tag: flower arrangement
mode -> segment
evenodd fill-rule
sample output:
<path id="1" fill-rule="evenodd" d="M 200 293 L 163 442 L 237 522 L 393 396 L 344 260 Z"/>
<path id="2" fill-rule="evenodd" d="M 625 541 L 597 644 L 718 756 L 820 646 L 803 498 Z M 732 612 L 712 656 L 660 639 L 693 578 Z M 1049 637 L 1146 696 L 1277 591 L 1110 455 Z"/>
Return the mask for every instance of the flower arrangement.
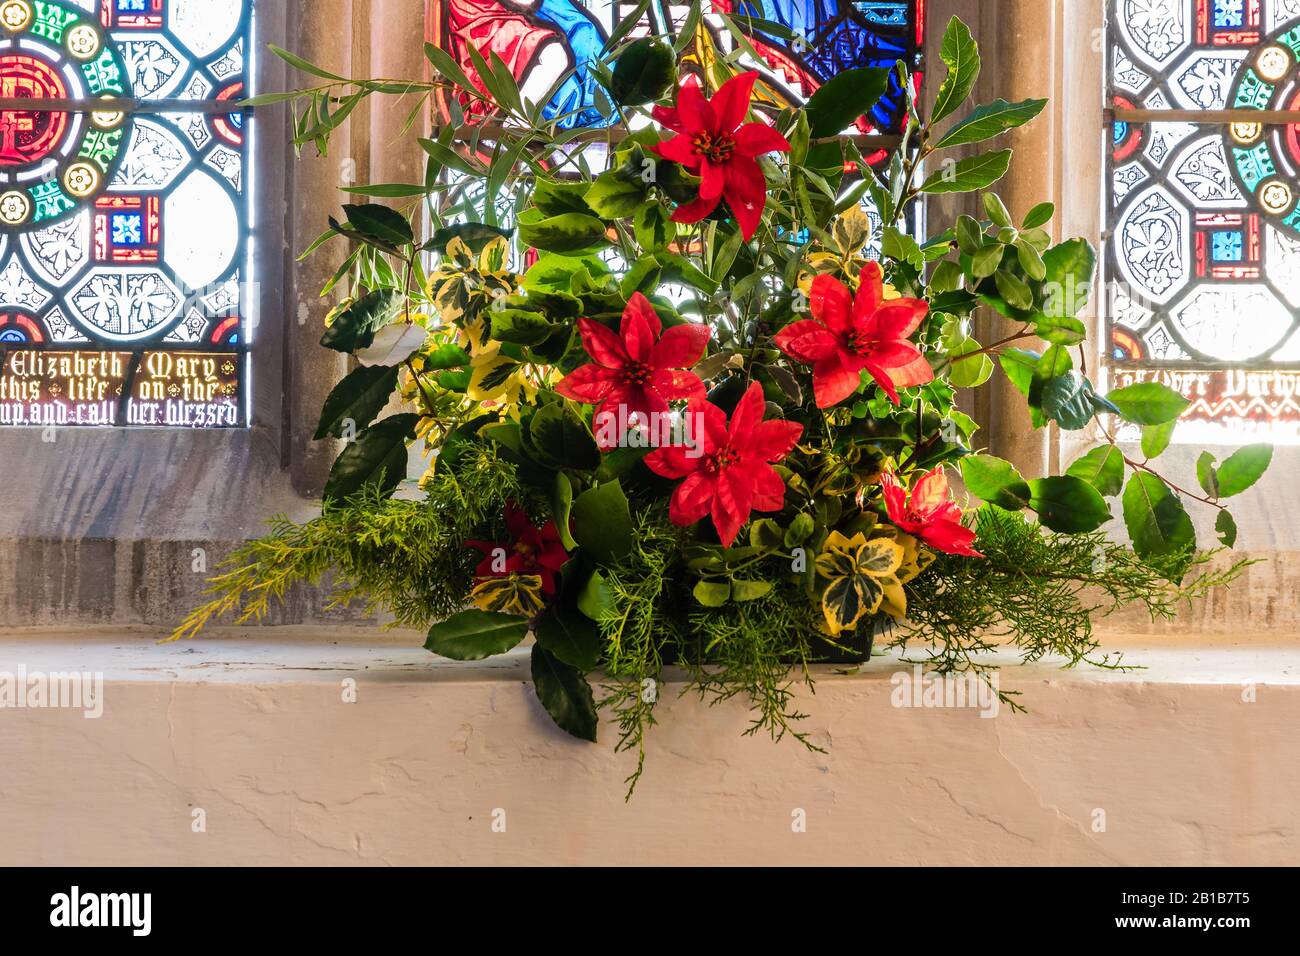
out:
<path id="1" fill-rule="evenodd" d="M 327 292 L 347 290 L 328 320 L 321 344 L 360 360 L 325 402 L 317 438 L 347 439 L 328 480 L 321 517 L 301 525 L 279 520 L 268 535 L 237 552 L 175 636 L 190 636 L 221 615 L 255 619 L 294 584 L 331 575 L 337 598 L 387 612 L 395 624 L 427 629 L 430 652 L 465 661 L 507 652 L 532 636 L 532 672 L 539 701 L 564 731 L 593 741 L 604 708 L 640 770 L 664 667 L 680 666 L 687 687 L 718 701 L 741 696 L 754 708 L 752 731 L 802 739 L 793 690 L 816 662 L 863 663 L 884 642 L 940 669 L 987 671 L 980 653 L 1007 642 L 1027 657 L 1120 666 L 1093 638 L 1094 617 L 1134 602 L 1160 618 L 1243 568 L 1198 548 L 1186 500 L 1215 509 L 1222 546 L 1237 535 L 1223 500 L 1248 488 L 1269 464 L 1270 448 L 1255 445 L 1198 468 L 1203 496 L 1171 484 L 1154 467 L 1188 402 L 1163 384 L 1145 383 L 1102 394 L 1086 373 L 1083 309 L 1094 280 L 1095 252 L 1083 238 L 1052 243 L 1047 202 L 1016 223 L 991 188 L 1010 166 L 1006 147 L 941 163 L 946 151 L 989 141 L 1037 116 L 1045 101 L 982 104 L 955 121 L 978 76 L 979 51 L 966 26 L 954 18 L 942 43 L 946 73 L 929 117 L 911 99 L 901 144 L 883 173 L 872 170 L 844 129 L 869 110 L 889 85 L 914 90 L 907 68 L 848 71 L 819 88 L 803 109 L 782 108 L 756 75 L 716 49 L 678 80 L 672 37 L 612 38 L 598 72 L 613 124 L 590 135 L 566 129 L 523 98 L 504 64 L 475 54 L 475 83 L 443 51 L 428 49 L 434 81 L 347 80 L 277 50 L 323 85 L 270 98 L 299 102 L 298 143 L 320 147 L 365 95 L 417 95 L 417 112 L 440 90 L 493 122 L 471 143 L 455 142 L 450 128 L 420 143 L 429 158 L 425 182 L 351 188 L 410 207 L 350 203 L 313 249 L 341 238 L 349 253 Z M 1012 463 L 978 451 L 977 424 L 957 407 L 958 394 L 1001 374 L 1024 395 L 1036 426 L 1094 430 L 1099 443 L 1059 476 L 1022 476 Z M 982 191 L 983 219 L 966 216 L 927 237 L 906 228 L 910 209 L 926 195 Z M 977 310 L 993 313 L 1005 330 L 989 345 L 972 337 Z M 1115 418 L 1142 430 L 1140 459 L 1114 439 Z M 1116 497 L 1129 543 L 1107 536 Z M 412 450 L 429 461 L 418 483 L 406 479 Z M 718 14 L 741 40 L 755 24 Z M 408 410 L 379 417 L 394 397 Z"/>

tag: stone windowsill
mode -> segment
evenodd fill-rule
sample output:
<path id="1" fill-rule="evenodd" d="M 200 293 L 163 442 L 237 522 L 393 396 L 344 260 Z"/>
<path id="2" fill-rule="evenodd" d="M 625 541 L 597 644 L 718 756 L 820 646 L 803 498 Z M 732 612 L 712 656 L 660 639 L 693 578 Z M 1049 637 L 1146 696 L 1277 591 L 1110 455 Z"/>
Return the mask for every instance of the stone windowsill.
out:
<path id="1" fill-rule="evenodd" d="M 668 690 L 650 738 L 646 777 L 628 805 L 621 784 L 633 760 L 612 753 L 613 727 L 603 723 L 599 746 L 575 741 L 550 726 L 530 690 L 526 651 L 474 665 L 435 659 L 421 648 L 419 635 L 338 629 L 286 628 L 226 633 L 183 644 L 157 645 L 146 631 L 119 631 L 92 637 L 38 631 L 0 632 L 0 672 L 92 670 L 106 675 L 104 716 L 95 721 L 69 710 L 0 710 L 0 745 L 8 758 L 0 786 L 0 843 L 10 864 L 661 863 L 1143 864 L 1296 863 L 1300 858 L 1295 796 L 1300 790 L 1300 645 L 1287 635 L 1212 640 L 1124 637 L 1110 644 L 1147 669 L 1125 673 L 1035 665 L 1004 670 L 1002 689 L 1019 691 L 1031 712 L 982 720 L 976 710 L 892 707 L 896 661 L 878 657 L 858 676 L 819 669 L 816 696 L 802 694 L 803 728 L 826 753 L 743 735 L 749 714 L 738 702 L 712 707 Z M 205 812 L 206 832 L 192 832 L 195 807 Z M 356 680 L 356 703 L 343 702 L 347 679 Z M 491 826 L 503 810 L 506 832 Z M 807 832 L 791 831 L 802 814 Z"/>

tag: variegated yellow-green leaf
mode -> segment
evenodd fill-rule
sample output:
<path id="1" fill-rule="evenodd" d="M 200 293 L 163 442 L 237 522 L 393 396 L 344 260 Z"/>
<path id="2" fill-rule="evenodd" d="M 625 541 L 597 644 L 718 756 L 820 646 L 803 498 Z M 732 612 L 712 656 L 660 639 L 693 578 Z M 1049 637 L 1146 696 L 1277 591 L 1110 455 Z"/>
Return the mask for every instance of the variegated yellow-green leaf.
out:
<path id="1" fill-rule="evenodd" d="M 504 577 L 485 580 L 474 587 L 470 594 L 470 599 L 474 605 L 485 611 L 510 613 L 530 617 L 540 612 L 546 606 L 542 590 L 542 578 L 537 575 L 510 574 Z"/>

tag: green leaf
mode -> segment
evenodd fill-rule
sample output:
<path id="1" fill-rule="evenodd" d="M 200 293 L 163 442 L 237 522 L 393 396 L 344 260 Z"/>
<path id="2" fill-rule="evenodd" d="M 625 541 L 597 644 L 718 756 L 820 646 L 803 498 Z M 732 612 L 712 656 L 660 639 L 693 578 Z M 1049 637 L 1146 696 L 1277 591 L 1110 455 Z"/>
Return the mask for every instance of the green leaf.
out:
<path id="1" fill-rule="evenodd" d="M 676 237 L 676 224 L 672 222 L 668 212 L 660 203 L 642 202 L 633 214 L 634 237 L 644 251 L 653 252 L 666 248 Z"/>
<path id="2" fill-rule="evenodd" d="M 583 418 L 566 402 L 552 402 L 538 410 L 531 418 L 528 429 L 529 439 L 536 457 L 544 463 L 582 471 L 593 471 L 601 465 L 601 454 L 595 439 Z"/>
<path id="3" fill-rule="evenodd" d="M 1240 494 L 1255 484 L 1268 468 L 1271 463 L 1273 455 L 1273 446 L 1266 444 L 1256 444 L 1243 447 L 1232 454 L 1218 468 L 1219 497 L 1226 498 Z"/>
<path id="4" fill-rule="evenodd" d="M 769 594 L 774 586 L 771 582 L 735 579 L 731 580 L 731 597 L 735 602 L 740 603 L 761 599 Z"/>
<path id="5" fill-rule="evenodd" d="M 573 182 L 540 178 L 536 182 L 532 197 L 532 204 L 546 217 L 558 216 L 568 213 L 591 214 L 592 210 L 585 199 L 591 184 L 584 182 Z"/>
<path id="6" fill-rule="evenodd" d="M 1029 395 L 1034 372 L 1041 358 L 1037 352 L 1019 349 L 1006 349 L 1001 354 L 999 358 L 1000 365 L 1014 386 L 1025 396 Z"/>
<path id="7" fill-rule="evenodd" d="M 1198 481 L 1207 496 L 1216 499 L 1220 497 L 1220 490 L 1217 470 L 1214 466 L 1216 460 L 1216 456 L 1207 451 L 1201 453 L 1197 461 L 1197 473 Z"/>
<path id="8" fill-rule="evenodd" d="M 1066 474 L 1088 482 L 1102 495 L 1108 497 L 1118 495 L 1123 488 L 1124 468 L 1123 453 L 1113 445 L 1105 445 L 1093 449 L 1074 462 L 1067 470 Z"/>
<path id="9" fill-rule="evenodd" d="M 593 742 L 597 739 L 598 718 L 592 690 L 583 673 L 559 659 L 538 642 L 533 648 L 531 659 L 531 671 L 535 689 L 539 700 L 558 727 L 577 738 Z"/>
<path id="10" fill-rule="evenodd" d="M 464 350 L 453 344 L 448 343 L 439 346 L 431 352 L 426 354 L 424 362 L 424 368 L 430 370 L 440 370 L 466 367 L 472 359 Z"/>
<path id="11" fill-rule="evenodd" d="M 491 337 L 497 341 L 527 346 L 538 345 L 545 341 L 558 328 L 547 317 L 535 312 L 509 308 L 501 309 L 489 309 L 491 320 Z"/>
<path id="12" fill-rule="evenodd" d="M 1051 317 L 1044 314 L 1036 316 L 1035 335 L 1055 345 L 1074 345 L 1083 342 L 1086 337 L 1086 328 L 1080 319 L 1065 316 Z"/>
<path id="13" fill-rule="evenodd" d="M 1042 524 L 1051 530 L 1068 534 L 1087 533 L 1095 530 L 1112 518 L 1105 500 L 1095 487 L 1082 479 L 1067 475 L 1032 480 L 1027 483 L 1030 491 L 1029 507 L 1037 513 Z"/>
<path id="14" fill-rule="evenodd" d="M 946 162 L 922 184 L 921 192 L 932 194 L 957 193 L 981 190 L 1000 180 L 1007 173 L 1012 153 L 1010 148 L 963 159 L 951 164 Z"/>
<path id="15" fill-rule="evenodd" d="M 959 248 L 962 253 L 973 256 L 983 248 L 985 243 L 985 233 L 979 222 L 967 215 L 962 215 L 958 217 L 955 231 Z"/>
<path id="16" fill-rule="evenodd" d="M 580 547 L 599 563 L 608 563 L 626 555 L 633 545 L 633 528 L 628 502 L 619 482 L 614 480 L 589 489 L 581 494 L 574 502 L 573 515 L 573 534 Z"/>
<path id="17" fill-rule="evenodd" d="M 676 71 L 676 58 L 671 47 L 656 39 L 648 37 L 636 41 L 624 48 L 620 53 L 613 72 L 610 90 L 616 103 L 622 106 L 638 106 L 657 100 L 673 83 Z"/>
<path id="18" fill-rule="evenodd" d="M 1226 547 L 1231 548 L 1235 547 L 1238 535 L 1238 530 L 1234 517 L 1226 510 L 1221 510 L 1216 518 L 1215 529 L 1219 536 L 1220 543 Z"/>
<path id="19" fill-rule="evenodd" d="M 1189 400 L 1168 386 L 1156 381 L 1138 383 L 1112 391 L 1106 398 L 1119 409 L 1119 414 L 1127 421 L 1141 425 L 1158 425 L 1177 420 L 1190 404 Z"/>
<path id="20" fill-rule="evenodd" d="M 1026 310 L 1033 308 L 1033 294 L 1025 282 L 1010 272 L 999 269 L 994 275 L 995 284 L 999 293 L 1008 304 L 1017 309 Z"/>
<path id="21" fill-rule="evenodd" d="M 367 204 L 363 205 L 344 205 L 344 210 L 348 221 L 361 236 L 377 240 L 392 246 L 401 246 L 414 242 L 414 236 L 410 225 L 406 218 L 394 209 L 380 204 Z"/>
<path id="22" fill-rule="evenodd" d="M 586 194 L 586 201 L 593 211 L 603 219 L 611 220 L 631 218 L 649 198 L 649 184 L 637 178 L 625 176 L 620 168 L 603 172 L 590 186 Z"/>
<path id="23" fill-rule="evenodd" d="M 1195 545 L 1195 531 L 1180 499 L 1157 476 L 1144 472 L 1135 472 L 1129 479 L 1122 498 L 1124 517 L 1135 551 L 1142 558 L 1172 555 L 1186 551 Z"/>
<path id="24" fill-rule="evenodd" d="M 692 594 L 702 606 L 714 608 L 723 606 L 731 600 L 732 585 L 727 581 L 717 581 L 701 580 L 694 586 Z"/>
<path id="25" fill-rule="evenodd" d="M 334 387 L 325 403 L 314 439 L 321 440 L 327 437 L 342 438 L 346 422 L 351 421 L 353 428 L 359 431 L 369 425 L 384 407 L 397 387 L 399 368 L 385 366 L 360 367 L 355 369 Z"/>
<path id="26" fill-rule="evenodd" d="M 322 336 L 321 346 L 344 353 L 349 353 L 369 347 L 373 342 L 376 331 L 389 323 L 402 313 L 404 306 L 403 297 L 395 290 L 381 289 L 370 293 L 337 312 Z"/>
<path id="27" fill-rule="evenodd" d="M 537 642 L 561 661 L 585 673 L 595 670 L 599 664 L 604 641 L 600 629 L 595 623 L 585 616 L 571 612 L 562 612 L 557 609 L 546 615 L 538 621 L 534 631 Z"/>
<path id="28" fill-rule="evenodd" d="M 1000 197 L 994 193 L 984 193 L 981 198 L 987 214 L 994 225 L 1003 228 L 1013 226 L 1010 214 Z"/>
<path id="29" fill-rule="evenodd" d="M 860 117 L 870 112 L 885 93 L 888 85 L 890 70 L 886 68 L 863 67 L 839 72 L 816 90 L 803 107 L 808 119 L 811 137 L 815 139 L 840 135 Z"/>
<path id="30" fill-rule="evenodd" d="M 599 622 L 602 617 L 613 612 L 615 608 L 613 596 L 603 575 L 595 570 L 587 579 L 578 595 L 576 602 L 579 611 L 592 620 Z"/>
<path id="31" fill-rule="evenodd" d="M 968 491 L 982 500 L 1012 511 L 1020 510 L 1027 504 L 1031 496 L 1030 488 L 1016 468 L 1009 462 L 991 455 L 976 454 L 963 457 L 960 462 L 963 479 Z"/>
<path id="32" fill-rule="evenodd" d="M 1090 243 L 1082 239 L 1071 239 L 1047 250 L 1042 257 L 1045 267 L 1045 289 L 1048 296 L 1043 308 L 1047 315 L 1055 317 L 1074 317 L 1085 307 L 1090 297 L 1092 284 L 1096 269 L 1096 253 Z"/>
<path id="33" fill-rule="evenodd" d="M 922 270 L 924 266 L 924 255 L 919 245 L 914 238 L 891 226 L 887 226 L 883 231 L 882 238 L 882 255 L 887 258 L 909 264 L 918 271 Z"/>
<path id="34" fill-rule="evenodd" d="M 1019 263 L 1029 278 L 1039 282 L 1044 281 L 1047 275 L 1047 266 L 1037 250 L 1029 243 L 1022 238 L 1018 238 L 1014 243 Z"/>
<path id="35" fill-rule="evenodd" d="M 274 44 L 268 44 L 268 47 L 273 54 L 300 71 L 319 78 L 340 82 L 346 82 L 345 78 L 329 72 L 290 52 Z"/>
<path id="36" fill-rule="evenodd" d="M 334 464 L 322 494 L 326 500 L 342 500 L 355 494 L 365 485 L 376 485 L 381 492 L 390 492 L 406 477 L 408 456 L 406 442 L 413 434 L 421 416 L 409 413 L 390 416 L 362 431 L 356 441 L 347 445 Z"/>
<path id="37" fill-rule="evenodd" d="M 1141 447 L 1144 455 L 1148 460 L 1156 458 L 1168 448 L 1177 423 L 1176 419 L 1163 424 L 1143 426 L 1141 434 Z"/>
<path id="38" fill-rule="evenodd" d="M 430 628 L 424 647 L 429 651 L 454 660 L 469 661 L 481 660 L 507 651 L 518 645 L 527 635 L 528 623 L 525 618 L 514 615 L 485 611 L 475 608 L 460 612 Z"/>
<path id="39" fill-rule="evenodd" d="M 969 27 L 956 16 L 948 21 L 940 51 L 940 57 L 948 71 L 937 95 L 931 120 L 932 124 L 936 124 L 955 112 L 969 96 L 979 75 L 981 62 L 978 47 L 971 34 Z"/>
<path id="40" fill-rule="evenodd" d="M 605 226 L 599 218 L 579 213 L 567 213 L 546 218 L 539 210 L 530 209 L 519 216 L 518 227 L 520 241 L 539 250 L 571 254 L 589 251 L 606 244 Z"/>
<path id="41" fill-rule="evenodd" d="M 950 360 L 949 380 L 956 388 L 976 388 L 988 381 L 994 369 L 993 361 L 987 353 L 967 358 L 960 358 L 979 351 L 981 346 L 975 339 L 967 337 L 950 348 L 948 353 Z"/>
<path id="42" fill-rule="evenodd" d="M 934 148 L 941 149 L 985 141 L 1009 130 L 1023 125 L 1037 116 L 1047 104 L 1047 99 L 1031 99 L 1016 103 L 1009 103 L 1001 98 L 991 103 L 980 106 L 954 126 L 939 141 Z M 1009 221 L 998 225 L 1011 225 Z"/>
<path id="43" fill-rule="evenodd" d="M 1021 228 L 1028 230 L 1041 227 L 1051 220 L 1055 213 L 1055 205 L 1051 202 L 1042 202 L 1032 208 L 1026 216 Z"/>
<path id="44" fill-rule="evenodd" d="M 993 276 L 997 273 L 1005 253 L 1005 248 L 1002 244 L 994 242 L 981 247 L 971 258 L 971 275 L 978 279 L 985 279 Z"/>
<path id="45" fill-rule="evenodd" d="M 554 521 L 562 544 L 567 552 L 576 550 L 578 546 L 570 532 L 570 522 L 573 499 L 573 492 L 572 483 L 568 476 L 561 471 L 556 474 L 552 505 Z"/>
<path id="46" fill-rule="evenodd" d="M 1046 416 L 1068 430 L 1078 430 L 1084 428 L 1093 417 L 1095 408 L 1091 401 L 1093 393 L 1091 384 L 1076 371 L 1072 370 L 1045 382 L 1039 393 L 1040 407 Z"/>

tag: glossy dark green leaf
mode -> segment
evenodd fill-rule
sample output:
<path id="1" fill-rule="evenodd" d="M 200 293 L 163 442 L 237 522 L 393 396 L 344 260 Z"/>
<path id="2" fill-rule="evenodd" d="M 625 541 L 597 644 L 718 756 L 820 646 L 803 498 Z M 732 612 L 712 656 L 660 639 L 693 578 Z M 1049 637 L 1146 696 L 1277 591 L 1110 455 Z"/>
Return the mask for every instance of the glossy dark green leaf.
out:
<path id="1" fill-rule="evenodd" d="M 536 640 L 559 660 L 585 673 L 595 670 L 599 664 L 604 642 L 599 627 L 589 618 L 575 611 L 555 609 L 541 618 L 537 623 L 535 630 Z"/>
<path id="2" fill-rule="evenodd" d="M 1012 152 L 1009 148 L 963 159 L 953 163 L 940 163 L 938 169 L 921 185 L 921 192 L 932 194 L 959 193 L 981 190 L 1000 180 L 1008 170 Z"/>
<path id="3" fill-rule="evenodd" d="M 414 414 L 398 414 L 382 420 L 361 432 L 356 440 L 347 445 L 334 464 L 322 494 L 326 500 L 343 500 L 355 494 L 364 486 L 375 485 L 382 492 L 391 492 L 406 477 L 408 456 L 407 442 L 413 435 L 421 416 Z"/>
<path id="4" fill-rule="evenodd" d="M 596 561 L 603 563 L 613 561 L 627 554 L 633 543 L 633 528 L 628 502 L 619 482 L 616 479 L 587 490 L 576 498 L 573 509 L 573 536 L 583 550 Z"/>
<path id="5" fill-rule="evenodd" d="M 610 89 L 616 103 L 623 106 L 634 106 L 646 104 L 658 99 L 672 86 L 676 72 L 676 59 L 672 48 L 658 39 L 647 37 L 634 42 L 622 50 L 614 67 Z"/>
<path id="6" fill-rule="evenodd" d="M 1127 421 L 1142 425 L 1160 425 L 1178 419 L 1190 404 L 1189 400 L 1163 383 L 1151 381 L 1135 384 L 1112 391 L 1105 397 L 1119 410 L 1119 414 Z"/>
<path id="7" fill-rule="evenodd" d="M 1108 497 L 1118 495 L 1122 489 L 1125 465 L 1122 452 L 1114 446 L 1108 444 L 1091 450 L 1074 462 L 1067 470 L 1066 475 L 1079 478 L 1089 483 L 1102 495 Z"/>
<path id="8" fill-rule="evenodd" d="M 581 671 L 563 662 L 539 643 L 532 648 L 531 669 L 534 686 L 539 700 L 558 727 L 575 737 L 593 742 L 597 739 L 598 716 L 591 687 Z"/>
<path id="9" fill-rule="evenodd" d="M 370 293 L 337 312 L 322 336 L 321 345 L 332 350 L 347 353 L 366 348 L 372 344 L 377 330 L 388 324 L 400 315 L 404 308 L 404 299 L 397 291 L 382 289 Z"/>
<path id="10" fill-rule="evenodd" d="M 811 137 L 815 139 L 840 135 L 860 117 L 870 112 L 885 93 L 888 85 L 890 69 L 864 67 L 841 71 L 819 87 L 808 100 L 804 108 L 809 124 Z"/>
<path id="11" fill-rule="evenodd" d="M 429 651 L 454 660 L 469 661 L 481 660 L 508 651 L 522 642 L 528 631 L 528 621 L 522 617 L 474 608 L 460 612 L 430 628 L 424 647 Z"/>
<path id="12" fill-rule="evenodd" d="M 979 50 L 968 26 L 957 17 L 952 17 L 948 22 L 940 49 L 940 58 L 947 69 L 947 74 L 941 84 L 932 113 L 932 123 L 937 123 L 956 112 L 971 94 L 980 71 L 980 59 Z"/>
<path id="13" fill-rule="evenodd" d="M 314 438 L 320 440 L 328 437 L 343 438 L 349 420 L 354 431 L 359 431 L 369 425 L 388 402 L 397 387 L 399 368 L 384 366 L 362 366 L 355 369 L 336 385 L 325 402 Z"/>
<path id="14" fill-rule="evenodd" d="M 1027 483 L 1030 491 L 1029 507 L 1037 513 L 1042 524 L 1051 530 L 1069 534 L 1092 532 L 1111 519 L 1109 506 L 1095 487 L 1082 479 L 1067 475 L 1032 480 Z"/>
<path id="15" fill-rule="evenodd" d="M 1023 509 L 1031 497 L 1031 489 L 1016 468 L 1009 462 L 991 455 L 976 454 L 962 458 L 960 464 L 964 483 L 969 492 L 982 500 L 1012 511 Z"/>
<path id="16" fill-rule="evenodd" d="M 543 251 L 557 252 L 569 255 L 589 251 L 607 244 L 604 224 L 597 217 L 578 213 L 567 213 L 550 217 L 543 216 L 538 210 L 530 209 L 519 216 L 518 232 L 520 240 L 527 245 Z"/>
<path id="17" fill-rule="evenodd" d="M 1234 517 L 1226 510 L 1221 510 L 1216 518 L 1215 529 L 1219 536 L 1220 543 L 1224 546 L 1230 548 L 1235 547 L 1238 536 L 1238 529 Z"/>
<path id="18" fill-rule="evenodd" d="M 592 472 L 601 465 L 601 454 L 591 430 L 581 416 L 566 402 L 553 402 L 540 408 L 531 418 L 528 429 L 529 441 L 536 455 L 544 462 L 558 467 Z"/>
<path id="19" fill-rule="evenodd" d="M 1142 558 L 1180 554 L 1195 545 L 1195 530 L 1181 501 L 1160 478 L 1145 472 L 1135 472 L 1127 482 L 1122 499 L 1124 518 L 1136 553 Z"/>
<path id="20" fill-rule="evenodd" d="M 1009 130 L 1023 125 L 1037 116 L 1047 104 L 1047 99 L 1034 99 L 1013 103 L 999 99 L 991 103 L 979 106 L 949 130 L 933 148 L 940 149 L 985 141 Z"/>
<path id="21" fill-rule="evenodd" d="M 1268 468 L 1271 463 L 1273 455 L 1273 446 L 1266 444 L 1256 444 L 1242 447 L 1224 460 L 1218 468 L 1219 497 L 1226 498 L 1240 494 L 1255 484 Z"/>
<path id="22" fill-rule="evenodd" d="M 404 216 L 390 207 L 378 204 L 366 204 L 364 205 L 347 205 L 343 207 L 348 221 L 358 234 L 394 246 L 401 246 L 414 242 L 414 236 L 410 225 Z"/>

